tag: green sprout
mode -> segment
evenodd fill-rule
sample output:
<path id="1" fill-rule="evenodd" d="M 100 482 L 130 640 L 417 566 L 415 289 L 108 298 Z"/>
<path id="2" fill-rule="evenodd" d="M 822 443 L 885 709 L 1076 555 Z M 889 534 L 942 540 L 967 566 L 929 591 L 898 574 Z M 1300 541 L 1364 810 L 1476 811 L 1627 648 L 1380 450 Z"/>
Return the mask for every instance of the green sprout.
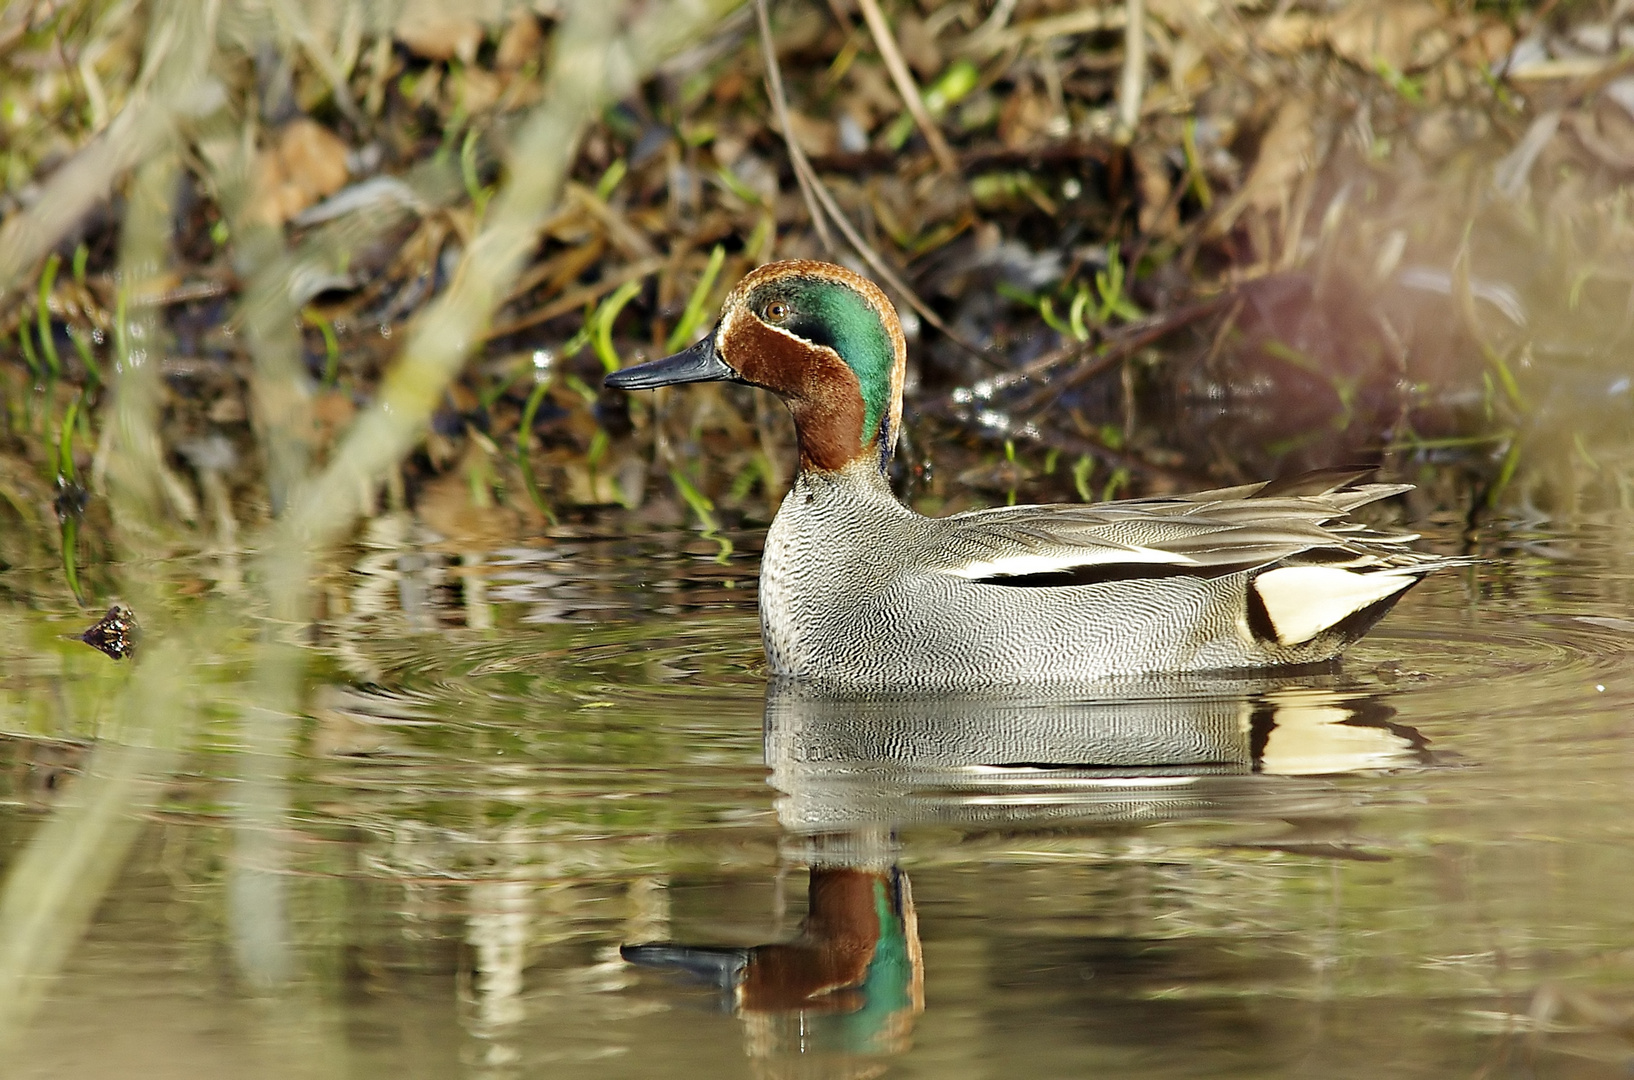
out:
<path id="1" fill-rule="evenodd" d="M 19 328 L 18 336 L 22 352 L 28 367 L 35 380 L 39 380 L 43 375 L 39 359 L 34 347 L 32 337 L 26 325 Z"/>
<path id="2" fill-rule="evenodd" d="M 707 266 L 690 296 L 681 317 L 667 339 L 665 347 L 667 352 L 674 352 L 689 344 L 705 317 L 705 304 L 724 263 L 725 248 L 718 244 L 712 250 Z"/>
<path id="3" fill-rule="evenodd" d="M 715 561 L 725 565 L 734 549 L 731 539 L 719 534 L 720 524 L 716 517 L 714 504 L 694 486 L 679 468 L 672 468 L 669 474 L 677 491 L 699 519 L 702 537 L 716 541 L 720 549 Z"/>
<path id="4" fill-rule="evenodd" d="M 598 489 L 598 476 L 599 466 L 605 458 L 610 445 L 610 439 L 605 430 L 598 426 L 593 435 L 586 454 L 586 464 L 590 489 L 593 499 Z"/>
<path id="5" fill-rule="evenodd" d="M 1423 104 L 1424 99 L 1423 80 L 1409 77 L 1381 56 L 1374 56 L 1374 71 L 1404 100 L 1413 105 Z"/>
<path id="6" fill-rule="evenodd" d="M 589 341 L 608 374 L 618 370 L 623 365 L 611 342 L 611 333 L 613 324 L 623 307 L 641 291 L 642 284 L 641 280 L 631 280 L 620 286 L 600 304 L 591 319 L 592 329 Z"/>
<path id="7" fill-rule="evenodd" d="M 1070 308 L 1068 321 L 1070 331 L 1075 339 L 1081 342 L 1089 340 L 1089 331 L 1084 322 L 1083 316 L 1090 299 L 1090 294 L 1087 288 L 1080 284 Z"/>
<path id="8" fill-rule="evenodd" d="M 1076 490 L 1082 501 L 1087 502 L 1094 502 L 1094 496 L 1089 486 L 1089 482 L 1094 466 L 1093 458 L 1086 454 L 1079 457 L 1072 470 L 1072 476 Z"/>
<path id="9" fill-rule="evenodd" d="M 49 300 L 61 262 L 60 258 L 54 251 L 47 260 L 40 280 L 37 301 L 37 330 L 41 347 L 52 378 L 60 373 L 60 359 L 55 346 L 50 323 Z"/>
<path id="10" fill-rule="evenodd" d="M 312 308 L 308 308 L 302 311 L 302 317 L 307 324 L 318 329 L 325 343 L 326 359 L 323 384 L 331 387 L 337 382 L 340 353 L 337 337 L 331 321 Z"/>
<path id="11" fill-rule="evenodd" d="M 1111 501 L 1119 490 L 1128 486 L 1130 479 L 1130 472 L 1125 468 L 1120 467 L 1115 469 L 1101 493 L 1101 501 Z"/>
<path id="12" fill-rule="evenodd" d="M 1097 322 L 1106 323 L 1114 313 L 1126 321 L 1140 319 L 1144 314 L 1125 294 L 1125 270 L 1119 255 L 1119 246 L 1115 243 L 1108 246 L 1106 269 L 1095 272 L 1095 286 L 1101 302 L 1097 315 Z"/>
<path id="13" fill-rule="evenodd" d="M 1061 335 L 1066 336 L 1072 333 L 1072 329 L 1068 321 L 1062 320 L 1055 314 L 1051 298 L 1045 296 L 1038 299 L 1037 310 L 1047 325 Z"/>
<path id="14" fill-rule="evenodd" d="M 628 172 L 628 166 L 625 158 L 621 157 L 612 162 L 599 179 L 594 190 L 596 197 L 604 203 L 609 199 Z"/>
<path id="15" fill-rule="evenodd" d="M 1014 440 L 1006 439 L 1004 445 L 1006 462 L 1012 466 L 1008 473 L 1012 481 L 1007 493 L 1007 505 L 1015 505 L 1017 501 L 1017 488 L 1013 481 L 1017 473 L 1016 464 L 1016 454 Z"/>
<path id="16" fill-rule="evenodd" d="M 1202 210 L 1206 212 L 1210 210 L 1212 202 L 1212 193 L 1202 167 L 1201 158 L 1196 145 L 1196 134 L 1197 122 L 1195 118 L 1189 118 L 1182 128 L 1182 145 L 1190 186 Z"/>
<path id="17" fill-rule="evenodd" d="M 734 173 L 729 168 L 721 167 L 716 170 L 716 176 L 720 183 L 732 194 L 752 206 L 764 205 L 764 201 L 760 194 L 746 184 Z"/>
<path id="18" fill-rule="evenodd" d="M 1490 346 L 1483 342 L 1481 348 L 1485 358 L 1491 366 L 1504 393 L 1514 407 L 1523 412 L 1527 411 L 1528 405 L 1516 379 L 1505 358 Z"/>
<path id="19" fill-rule="evenodd" d="M 949 109 L 971 93 L 980 82 L 980 71 L 970 60 L 960 59 L 951 64 L 931 85 L 921 92 L 921 98 L 927 114 L 934 119 L 940 119 Z M 884 136 L 886 144 L 893 150 L 900 149 L 915 129 L 915 122 L 910 112 L 903 111 L 887 129 Z"/>
<path id="20" fill-rule="evenodd" d="M 59 436 L 57 452 L 57 478 L 73 484 L 77 479 L 72 450 L 77 417 L 81 399 L 77 396 L 70 402 L 64 415 Z"/>
<path id="21" fill-rule="evenodd" d="M 1520 461 L 1522 446 L 1522 440 L 1517 437 L 1510 442 L 1496 478 L 1486 494 L 1485 503 L 1489 509 L 1497 505 L 1502 494 L 1514 477 Z"/>
<path id="22" fill-rule="evenodd" d="M 734 501 L 741 501 L 747 496 L 756 483 L 768 475 L 767 463 L 764 454 L 751 455 L 745 465 L 735 476 L 729 490 L 729 497 Z"/>
<path id="23" fill-rule="evenodd" d="M 547 366 L 541 377 L 536 377 L 535 385 L 526 402 L 516 434 L 516 448 L 518 465 L 528 497 L 551 525 L 557 524 L 557 518 L 539 489 L 529 453 L 529 442 L 536 415 L 552 383 L 552 373 Z"/>
<path id="24" fill-rule="evenodd" d="M 76 332 L 70 327 L 69 335 L 83 364 L 89 375 L 93 385 L 99 385 L 102 381 L 102 372 L 92 350 L 89 335 Z"/>
<path id="25" fill-rule="evenodd" d="M 478 173 L 478 156 L 479 132 L 473 128 L 467 131 L 459 156 L 462 177 L 467 194 L 472 203 L 475 215 L 479 219 L 483 216 L 487 204 L 493 193 L 493 188 L 482 185 Z"/>

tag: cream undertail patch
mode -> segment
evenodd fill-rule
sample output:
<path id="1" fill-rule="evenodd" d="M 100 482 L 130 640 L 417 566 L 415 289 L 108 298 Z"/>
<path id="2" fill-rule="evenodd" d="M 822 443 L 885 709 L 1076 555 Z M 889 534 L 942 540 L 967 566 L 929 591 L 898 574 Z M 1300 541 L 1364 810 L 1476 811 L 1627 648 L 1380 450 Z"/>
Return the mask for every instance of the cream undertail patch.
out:
<path id="1" fill-rule="evenodd" d="M 1292 566 L 1269 570 L 1255 577 L 1251 586 L 1257 593 L 1280 644 L 1295 645 L 1308 641 L 1353 615 L 1411 586 L 1417 578 L 1416 573 L 1380 571 L 1365 573 L 1332 566 Z"/>

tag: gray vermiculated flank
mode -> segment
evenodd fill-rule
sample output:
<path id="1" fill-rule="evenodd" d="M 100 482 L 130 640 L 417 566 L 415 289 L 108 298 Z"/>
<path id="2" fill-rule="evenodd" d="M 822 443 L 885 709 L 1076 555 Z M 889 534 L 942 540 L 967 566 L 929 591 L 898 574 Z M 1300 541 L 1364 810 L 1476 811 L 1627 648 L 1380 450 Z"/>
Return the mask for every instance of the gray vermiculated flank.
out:
<path id="1" fill-rule="evenodd" d="M 1244 498 L 1245 489 L 1093 506 L 1010 507 L 940 518 L 924 518 L 898 503 L 875 466 L 864 459 L 837 473 L 801 473 L 768 533 L 760 590 L 762 632 L 772 673 L 841 686 L 936 691 L 1011 685 L 1079 684 L 1142 672 L 1189 672 L 1314 663 L 1331 659 L 1372 623 L 1346 624 L 1290 646 L 1266 639 L 1249 625 L 1250 584 L 1255 574 L 1282 559 L 1328 562 L 1361 556 L 1378 560 L 1376 569 L 1406 571 L 1413 578 L 1450 562 L 1399 547 L 1402 538 L 1372 533 L 1354 525 L 1325 525 L 1355 506 L 1401 490 L 1388 484 L 1302 497 Z M 1015 554 L 1110 564 L 1129 546 L 1178 553 L 1202 566 L 1251 566 L 1215 576 L 1176 574 L 1067 586 L 1015 587 L 962 577 L 953 572 L 972 563 Z"/>

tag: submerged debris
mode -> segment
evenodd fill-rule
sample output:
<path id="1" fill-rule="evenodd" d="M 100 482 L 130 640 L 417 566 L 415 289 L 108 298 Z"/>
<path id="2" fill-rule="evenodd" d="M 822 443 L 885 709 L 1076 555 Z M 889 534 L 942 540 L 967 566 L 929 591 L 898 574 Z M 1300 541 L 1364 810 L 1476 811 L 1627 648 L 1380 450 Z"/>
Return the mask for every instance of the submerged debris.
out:
<path id="1" fill-rule="evenodd" d="M 135 652 L 140 640 L 140 627 L 133 612 L 127 607 L 116 604 L 109 608 L 104 617 L 77 638 L 115 660 L 129 659 Z"/>

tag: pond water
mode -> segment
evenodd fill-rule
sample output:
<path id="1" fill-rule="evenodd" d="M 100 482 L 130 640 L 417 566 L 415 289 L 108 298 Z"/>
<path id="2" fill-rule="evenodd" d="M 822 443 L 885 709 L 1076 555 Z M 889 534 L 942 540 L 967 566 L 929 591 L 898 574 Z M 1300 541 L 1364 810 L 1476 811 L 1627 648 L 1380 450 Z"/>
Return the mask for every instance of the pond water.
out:
<path id="1" fill-rule="evenodd" d="M 1484 542 L 1485 563 L 1430 578 L 1333 672 L 1259 680 L 1200 679 L 1125 687 L 1105 700 L 831 702 L 765 683 L 754 618 L 752 537 L 722 566 L 708 541 L 587 541 L 446 557 L 380 539 L 330 585 L 293 757 L 268 763 L 238 748 L 231 710 L 219 709 L 134 847 L 5 1070 L 9 1077 L 486 1077 L 1627 1076 L 1634 1072 L 1634 517 L 1614 514 L 1554 532 L 1512 530 Z M 83 629 L 84 616 L 32 603 L 14 571 L 5 595 L 0 846 L 10 862 L 73 786 L 125 669 L 62 635 Z M 228 810 L 247 775 L 274 779 L 278 816 L 250 823 Z M 224 665 L 216 690 L 228 702 L 248 697 L 244 669 Z"/>

